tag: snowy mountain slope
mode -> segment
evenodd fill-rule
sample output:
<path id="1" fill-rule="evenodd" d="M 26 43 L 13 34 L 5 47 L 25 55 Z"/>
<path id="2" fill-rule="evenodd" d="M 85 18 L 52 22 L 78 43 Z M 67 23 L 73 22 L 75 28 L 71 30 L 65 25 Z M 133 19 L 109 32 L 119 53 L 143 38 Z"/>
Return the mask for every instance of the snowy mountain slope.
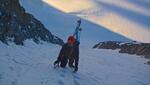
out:
<path id="1" fill-rule="evenodd" d="M 150 31 L 149 26 L 150 28 L 150 1 L 148 0 L 108 0 L 79 0 L 81 1 L 75 0 L 70 0 L 70 2 L 69 2 L 66 0 L 57 1 L 55 0 L 43 0 L 47 3 L 67 13 L 72 13 L 70 14 L 76 15 L 93 22 L 108 29 L 112 31 L 120 34 L 134 40 L 142 42 L 146 42 L 148 43 L 150 42 L 150 38 L 148 38 Z M 67 5 L 68 7 L 63 6 L 67 3 L 71 4 L 72 5 Z M 82 8 L 86 3 L 87 7 L 88 8 L 84 7 Z M 78 2 L 80 2 L 80 5 L 78 5 Z M 68 8 L 72 8 L 73 9 L 68 9 Z M 82 4 L 84 5 L 81 5 Z"/>
<path id="2" fill-rule="evenodd" d="M 24 46 L 18 46 L 12 43 L 8 46 L 2 43 L 0 43 L 0 69 L 1 67 L 0 74 L 0 85 L 113 85 L 149 85 L 150 83 L 150 76 L 149 74 L 150 70 L 149 65 L 143 64 L 145 61 L 145 59 L 139 57 L 134 55 L 120 54 L 119 55 L 117 51 L 105 50 L 99 50 L 88 48 L 82 48 L 80 56 L 79 70 L 76 74 L 72 74 L 71 70 L 69 70 L 68 65 L 66 69 L 53 69 L 52 65 L 57 56 L 60 49 L 60 46 L 52 45 L 54 44 L 45 43 L 42 45 L 38 45 L 31 41 L 26 41 Z"/>
<path id="3" fill-rule="evenodd" d="M 150 76 L 149 74 L 150 70 L 149 65 L 144 64 L 147 60 L 138 56 L 125 54 L 119 54 L 118 51 L 92 49 L 93 45 L 100 41 L 109 40 L 129 41 L 130 40 L 118 34 L 112 32 L 106 29 L 105 27 L 97 25 L 93 23 L 83 20 L 82 27 L 83 27 L 83 31 L 81 36 L 80 53 L 79 70 L 76 74 L 72 74 L 71 70 L 67 67 L 66 69 L 53 69 L 53 63 L 57 57 L 61 47 L 53 44 L 43 42 L 43 45 L 38 45 L 31 41 L 27 40 L 25 41 L 24 46 L 17 46 L 12 43 L 8 46 L 0 42 L 0 85 L 150 85 Z M 44 24 L 47 29 L 48 27 L 50 31 L 65 40 L 73 32 L 76 25 L 76 21 L 78 17 L 68 14 L 64 13 L 57 9 L 52 7 L 46 3 L 41 2 L 41 0 L 20 0 L 20 2 L 27 11 L 32 14 Z"/>
<path id="4" fill-rule="evenodd" d="M 70 14 L 63 13 L 63 12 L 55 8 L 54 8 L 45 2 L 40 0 L 35 0 L 38 2 L 32 2 L 32 0 L 20 0 L 21 5 L 26 9 L 26 11 L 32 14 L 44 24 L 46 28 L 48 28 L 51 32 L 55 34 L 61 38 L 65 41 L 66 41 L 67 37 L 73 33 L 75 29 L 76 25 L 76 21 L 80 18 L 79 17 L 70 15 Z M 97 25 L 93 23 L 89 22 L 85 20 L 84 19 L 81 27 L 83 28 L 83 31 L 81 35 L 82 41 L 80 42 L 85 44 L 90 42 L 92 47 L 92 43 L 94 44 L 100 41 L 111 40 L 115 40 L 128 41 L 130 40 L 116 33 L 114 33 L 106 29 L 105 27 Z M 42 6 L 41 4 L 42 2 Z"/>

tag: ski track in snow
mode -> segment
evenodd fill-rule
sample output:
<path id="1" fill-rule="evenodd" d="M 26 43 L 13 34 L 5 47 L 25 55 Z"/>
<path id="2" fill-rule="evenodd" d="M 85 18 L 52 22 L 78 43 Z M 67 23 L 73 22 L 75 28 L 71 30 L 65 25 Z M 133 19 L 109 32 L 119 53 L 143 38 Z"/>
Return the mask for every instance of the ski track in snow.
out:
<path id="1" fill-rule="evenodd" d="M 58 55 L 60 48 L 60 46 L 56 46 L 51 44 L 46 43 L 42 45 L 38 45 L 34 43 L 31 41 L 26 41 L 26 42 L 25 46 L 17 46 L 13 44 L 10 44 L 10 46 L 0 43 L 0 69 L 1 67 L 0 74 L 0 85 L 113 85 L 149 85 L 150 83 L 150 78 L 149 74 L 150 70 L 150 66 L 145 64 L 144 65 L 145 59 L 142 58 L 134 55 L 123 54 L 119 54 L 117 50 L 116 51 L 108 50 L 101 50 L 97 49 L 87 48 L 81 46 L 80 53 L 79 70 L 76 74 L 72 73 L 68 66 L 64 69 L 60 68 L 56 69 L 53 69 L 53 63 L 56 59 Z"/>

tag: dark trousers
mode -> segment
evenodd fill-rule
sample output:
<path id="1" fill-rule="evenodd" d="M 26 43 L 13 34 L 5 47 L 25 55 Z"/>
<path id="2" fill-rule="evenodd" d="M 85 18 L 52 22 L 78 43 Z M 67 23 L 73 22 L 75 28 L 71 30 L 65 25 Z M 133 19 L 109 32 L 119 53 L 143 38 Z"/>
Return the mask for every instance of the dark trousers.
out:
<path id="1" fill-rule="evenodd" d="M 65 68 L 66 64 L 67 64 L 68 60 L 66 57 L 62 57 L 64 58 L 61 58 L 60 65 L 60 67 Z"/>

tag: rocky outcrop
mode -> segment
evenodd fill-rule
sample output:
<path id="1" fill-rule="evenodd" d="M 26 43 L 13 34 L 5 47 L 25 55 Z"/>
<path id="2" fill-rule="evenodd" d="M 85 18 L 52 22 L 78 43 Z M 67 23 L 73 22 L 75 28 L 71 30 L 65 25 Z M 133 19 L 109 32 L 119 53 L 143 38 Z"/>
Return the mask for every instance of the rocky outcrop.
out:
<path id="1" fill-rule="evenodd" d="M 120 46 L 119 44 L 122 42 L 109 41 L 106 42 L 101 42 L 95 45 L 93 48 L 106 49 L 110 49 L 114 50 L 121 47 Z"/>
<path id="2" fill-rule="evenodd" d="M 150 43 L 143 43 L 131 42 L 127 42 L 113 41 L 104 41 L 106 42 L 101 42 L 95 45 L 93 48 L 104 49 L 111 49 L 115 50 L 116 49 L 120 49 L 119 52 L 120 53 L 137 54 L 136 55 L 144 56 L 146 58 L 150 59 Z"/>
<path id="3" fill-rule="evenodd" d="M 147 64 L 150 65 L 150 61 L 148 61 Z"/>
<path id="4" fill-rule="evenodd" d="M 122 53 L 134 54 L 138 55 L 142 55 L 146 58 L 150 58 L 150 44 L 146 43 L 141 43 L 137 44 L 131 43 L 127 43 L 129 44 L 125 44 L 121 45 L 120 50 L 119 52 Z"/>
<path id="5" fill-rule="evenodd" d="M 23 45 L 24 40 L 28 39 L 32 39 L 34 42 L 39 43 L 41 42 L 39 41 L 44 41 L 49 42 L 55 44 L 63 45 L 65 43 L 61 39 L 51 34 L 51 32 L 45 28 L 43 24 L 38 20 L 34 18 L 34 16 L 28 13 L 26 13 L 24 8 L 20 6 L 19 1 L 17 0 L 0 0 L 0 41 L 7 44 L 9 42 L 7 41 L 12 41 L 16 43 L 16 44 Z"/>

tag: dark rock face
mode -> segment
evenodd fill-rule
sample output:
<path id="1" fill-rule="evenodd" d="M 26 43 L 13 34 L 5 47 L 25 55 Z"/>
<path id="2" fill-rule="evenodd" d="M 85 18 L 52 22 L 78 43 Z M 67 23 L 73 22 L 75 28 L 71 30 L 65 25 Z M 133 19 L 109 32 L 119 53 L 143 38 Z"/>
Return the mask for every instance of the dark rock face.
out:
<path id="1" fill-rule="evenodd" d="M 150 61 L 148 61 L 147 64 L 150 65 Z"/>
<path id="2" fill-rule="evenodd" d="M 95 45 L 93 48 L 97 48 L 106 49 L 111 49 L 113 50 L 121 47 L 120 46 L 119 44 L 122 42 L 109 41 L 105 42 L 101 42 Z"/>
<path id="3" fill-rule="evenodd" d="M 138 55 L 143 56 L 146 58 L 150 59 L 150 43 L 143 43 L 131 42 L 127 43 L 127 42 L 113 41 L 104 41 L 106 42 L 101 42 L 95 45 L 93 48 L 104 49 L 114 49 L 112 50 L 116 49 L 120 49 L 119 53 L 123 53 L 134 54 Z"/>
<path id="4" fill-rule="evenodd" d="M 16 44 L 23 45 L 23 41 L 27 39 L 32 39 L 34 42 L 39 43 L 41 42 L 39 41 L 44 41 L 49 42 L 55 44 L 63 45 L 65 43 L 61 39 L 51 34 L 52 33 L 48 31 L 41 22 L 36 19 L 30 14 L 25 12 L 25 9 L 22 7 L 20 5 L 18 0 L 0 0 L 0 41 L 7 44 L 8 41 L 12 41 L 16 43 Z"/>
<path id="5" fill-rule="evenodd" d="M 144 58 L 150 58 L 150 44 L 140 43 L 141 44 L 137 44 L 131 43 L 133 44 L 129 43 L 131 44 L 125 44 L 121 45 L 120 51 L 118 52 L 123 53 L 127 53 L 131 54 L 142 55 L 146 57 Z"/>

